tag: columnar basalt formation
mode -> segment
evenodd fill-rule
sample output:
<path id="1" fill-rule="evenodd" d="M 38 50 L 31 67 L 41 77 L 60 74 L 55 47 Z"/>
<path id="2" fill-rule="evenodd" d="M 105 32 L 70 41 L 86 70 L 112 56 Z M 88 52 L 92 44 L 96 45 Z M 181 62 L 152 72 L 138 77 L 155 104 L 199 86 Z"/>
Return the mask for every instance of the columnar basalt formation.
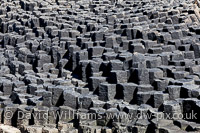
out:
<path id="1" fill-rule="evenodd" d="M 0 0 L 0 112 L 0 132 L 13 133 L 123 133 L 169 133 L 200 132 L 200 44 L 200 5 L 198 0 L 78 0 L 74 1 L 68 0 Z"/>

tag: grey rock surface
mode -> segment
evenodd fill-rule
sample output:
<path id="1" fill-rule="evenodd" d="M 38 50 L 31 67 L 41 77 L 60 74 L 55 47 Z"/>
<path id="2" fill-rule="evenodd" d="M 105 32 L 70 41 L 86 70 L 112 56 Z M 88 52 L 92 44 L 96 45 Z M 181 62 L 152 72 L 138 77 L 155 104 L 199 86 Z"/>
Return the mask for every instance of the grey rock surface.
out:
<path id="1" fill-rule="evenodd" d="M 200 4 L 199 0 L 38 0 L 0 0 L 0 122 L 0 132 L 13 133 L 135 133 L 177 133 L 192 132 L 196 133 L 200 132 L 200 38 Z"/>

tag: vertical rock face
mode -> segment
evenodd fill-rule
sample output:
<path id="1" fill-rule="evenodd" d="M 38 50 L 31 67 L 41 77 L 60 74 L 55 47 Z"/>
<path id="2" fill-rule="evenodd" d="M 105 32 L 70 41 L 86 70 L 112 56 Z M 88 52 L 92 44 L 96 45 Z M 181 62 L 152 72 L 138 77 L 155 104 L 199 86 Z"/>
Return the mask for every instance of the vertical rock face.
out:
<path id="1" fill-rule="evenodd" d="M 0 133 L 105 133 L 153 133 L 164 132 L 168 133 L 177 132 L 200 132 L 200 78 L 200 4 L 199 0 L 78 0 L 0 0 L 0 122 Z"/>

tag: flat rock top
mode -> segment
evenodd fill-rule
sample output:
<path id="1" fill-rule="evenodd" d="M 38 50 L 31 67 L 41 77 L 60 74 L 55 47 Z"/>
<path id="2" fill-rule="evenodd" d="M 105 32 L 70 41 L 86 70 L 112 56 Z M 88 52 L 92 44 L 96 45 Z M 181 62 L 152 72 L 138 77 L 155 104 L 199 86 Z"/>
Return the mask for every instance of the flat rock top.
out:
<path id="1" fill-rule="evenodd" d="M 0 124 L 0 132 L 3 133 L 20 133 L 22 132 L 18 129 L 14 127 L 2 124 Z"/>

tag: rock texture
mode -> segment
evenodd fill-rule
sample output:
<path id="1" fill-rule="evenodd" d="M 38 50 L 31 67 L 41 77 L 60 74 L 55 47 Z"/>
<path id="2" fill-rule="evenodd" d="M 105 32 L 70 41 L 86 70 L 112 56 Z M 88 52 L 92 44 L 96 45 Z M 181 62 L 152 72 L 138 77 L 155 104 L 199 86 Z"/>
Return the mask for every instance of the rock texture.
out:
<path id="1" fill-rule="evenodd" d="M 200 132 L 200 72 L 200 14 L 199 1 L 187 0 L 78 0 L 74 1 L 68 0 L 1 0 L 0 11 L 0 121 L 0 132 L 11 133 L 121 133 L 169 133 Z"/>

